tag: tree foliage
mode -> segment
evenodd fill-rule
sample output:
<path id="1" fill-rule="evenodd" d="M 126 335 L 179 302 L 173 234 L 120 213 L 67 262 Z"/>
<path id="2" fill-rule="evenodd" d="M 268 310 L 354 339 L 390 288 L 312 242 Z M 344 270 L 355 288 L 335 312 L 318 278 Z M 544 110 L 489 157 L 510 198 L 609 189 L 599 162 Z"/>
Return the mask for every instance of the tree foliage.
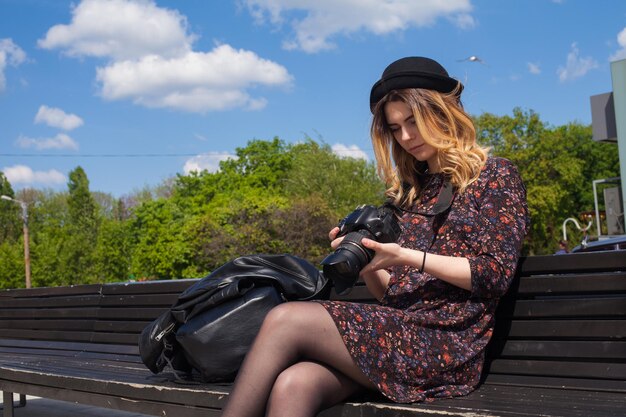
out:
<path id="1" fill-rule="evenodd" d="M 551 127 L 542 122 L 536 113 L 515 108 L 512 116 L 499 117 L 489 114 L 484 114 L 475 119 L 478 137 L 482 143 L 492 147 L 492 153 L 509 159 L 516 164 L 526 185 L 531 219 L 531 234 L 527 240 L 526 249 L 530 254 L 542 254 L 553 253 L 562 234 L 562 225 L 565 219 L 571 217 L 578 218 L 580 213 L 592 211 L 594 207 L 594 199 L 592 189 L 592 180 L 619 176 L 619 159 L 614 144 L 598 143 L 592 140 L 591 127 L 573 123 L 558 127 Z M 579 240 L 582 236 L 575 230 L 568 230 L 568 240 L 573 241 Z"/>
<path id="2" fill-rule="evenodd" d="M 147 187 L 120 198 L 90 190 L 87 175 L 80 166 L 71 171 L 66 192 L 22 190 L 16 195 L 5 177 L 0 172 L 0 192 L 28 203 L 30 216 L 32 281 L 34 286 L 44 286 L 151 279 L 171 279 L 203 276 L 238 256 L 255 253 L 291 253 L 317 264 L 329 253 L 328 231 L 342 218 L 360 204 L 381 204 L 386 186 L 378 179 L 374 163 L 360 159 L 342 158 L 334 154 L 329 146 L 309 139 L 290 145 L 277 138 L 268 141 L 252 140 L 244 147 L 236 149 L 236 157 L 222 162 L 217 172 L 202 171 L 174 177 L 154 187 Z M 591 180 L 617 176 L 619 162 L 614 145 L 592 142 L 590 127 L 574 123 L 557 127 L 547 126 L 534 112 L 515 109 L 511 116 L 480 115 L 475 120 L 479 140 L 492 148 L 491 154 L 511 159 L 519 168 L 527 188 L 533 227 L 525 249 L 530 254 L 553 253 L 564 219 L 594 208 Z M 0 288 L 21 287 L 24 283 L 23 247 L 19 206 L 9 201 L 0 201 Z"/>

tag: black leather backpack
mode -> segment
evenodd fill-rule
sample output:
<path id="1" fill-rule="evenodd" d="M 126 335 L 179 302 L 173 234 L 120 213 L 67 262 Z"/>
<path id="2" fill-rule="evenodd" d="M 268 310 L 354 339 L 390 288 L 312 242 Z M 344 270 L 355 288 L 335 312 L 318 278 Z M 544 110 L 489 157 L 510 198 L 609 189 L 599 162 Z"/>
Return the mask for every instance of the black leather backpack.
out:
<path id="1" fill-rule="evenodd" d="M 275 306 L 285 301 L 298 301 L 329 298 L 330 284 L 316 267 L 307 261 L 291 255 L 251 255 L 240 257 L 225 264 L 184 291 L 170 308 L 145 328 L 140 336 L 139 349 L 142 361 L 153 373 L 158 374 L 168 365 L 176 372 L 190 373 L 194 369 L 199 372 L 205 381 L 213 382 L 233 380 L 267 313 Z"/>

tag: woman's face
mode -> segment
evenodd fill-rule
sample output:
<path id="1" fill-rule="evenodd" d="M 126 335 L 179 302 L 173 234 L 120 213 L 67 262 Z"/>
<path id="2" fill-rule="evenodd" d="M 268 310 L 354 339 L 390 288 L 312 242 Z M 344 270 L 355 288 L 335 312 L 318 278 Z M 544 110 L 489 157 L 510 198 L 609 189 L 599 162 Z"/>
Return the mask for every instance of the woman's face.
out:
<path id="1" fill-rule="evenodd" d="M 430 172 L 439 172 L 440 170 L 437 161 L 437 150 L 432 146 L 425 142 L 417 127 L 411 108 L 405 103 L 401 101 L 390 101 L 385 104 L 384 110 L 387 123 L 393 133 L 395 139 L 402 147 L 407 152 L 421 162 L 427 162 Z"/>

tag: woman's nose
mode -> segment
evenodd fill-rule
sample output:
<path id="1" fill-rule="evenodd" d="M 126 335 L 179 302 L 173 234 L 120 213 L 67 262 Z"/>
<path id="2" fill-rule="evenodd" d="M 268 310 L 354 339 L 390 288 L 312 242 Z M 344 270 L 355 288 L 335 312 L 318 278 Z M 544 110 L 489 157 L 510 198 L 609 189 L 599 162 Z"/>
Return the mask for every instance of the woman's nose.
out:
<path id="1" fill-rule="evenodd" d="M 411 129 L 410 129 L 406 127 L 402 127 L 401 130 L 401 138 L 404 142 L 405 141 L 412 139 L 412 134 Z"/>

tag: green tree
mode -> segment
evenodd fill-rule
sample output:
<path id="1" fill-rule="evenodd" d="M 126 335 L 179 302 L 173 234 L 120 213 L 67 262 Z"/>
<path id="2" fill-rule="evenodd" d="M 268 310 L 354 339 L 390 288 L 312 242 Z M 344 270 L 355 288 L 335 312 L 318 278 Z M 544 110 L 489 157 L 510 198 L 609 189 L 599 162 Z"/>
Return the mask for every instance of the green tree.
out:
<path id="1" fill-rule="evenodd" d="M 592 139 L 590 127 L 574 123 L 559 127 L 551 127 L 542 122 L 536 113 L 514 108 L 513 115 L 500 117 L 490 114 L 484 114 L 475 119 L 478 138 L 482 143 L 492 147 L 492 154 L 510 159 L 516 164 L 526 185 L 531 221 L 531 232 L 526 244 L 526 250 L 531 254 L 546 254 L 553 253 L 559 240 L 562 236 L 562 224 L 565 219 L 571 217 L 578 217 L 579 213 L 593 210 L 592 180 L 618 175 L 618 161 L 617 154 L 610 144 L 595 143 Z M 579 239 L 580 235 L 574 232 L 568 235 L 568 240 Z"/>
<path id="2" fill-rule="evenodd" d="M 113 282 L 125 280 L 130 278 L 130 270 L 132 250 L 132 242 L 130 238 L 130 222 L 115 218 L 106 218 L 102 220 L 99 232 L 97 244 L 94 256 L 94 260 L 95 264 L 94 268 L 98 282 Z"/>
<path id="3" fill-rule="evenodd" d="M 68 222 L 67 226 L 68 234 L 62 248 L 61 256 L 65 270 L 67 283 L 72 284 L 76 282 L 93 282 L 97 281 L 94 269 L 95 263 L 95 250 L 98 239 L 99 216 L 98 207 L 92 194 L 89 189 L 89 181 L 84 170 L 79 166 L 69 173 L 68 190 Z"/>
<path id="4" fill-rule="evenodd" d="M 186 219 L 184 212 L 170 199 L 160 199 L 147 202 L 135 208 L 134 217 L 131 221 L 129 228 L 132 241 L 132 249 L 131 274 L 140 279 L 152 279 L 181 278 L 189 263 L 189 238 L 183 234 L 184 226 Z"/>
<path id="5" fill-rule="evenodd" d="M 69 229 L 67 193 L 28 189 L 22 191 L 20 197 L 26 201 L 30 201 L 30 208 L 29 225 L 31 240 L 31 260 L 32 284 L 37 287 L 63 285 L 68 283 L 66 265 L 64 261 L 64 248 L 68 239 Z M 83 282 L 79 279 L 73 281 L 77 283 Z"/>
<path id="6" fill-rule="evenodd" d="M 349 158 L 342 158 L 334 154 L 327 144 L 319 144 L 309 139 L 303 143 L 293 145 L 290 150 L 292 157 L 292 164 L 285 181 L 285 191 L 287 195 L 302 198 L 309 196 L 316 195 L 327 202 L 328 206 L 333 210 L 336 217 L 342 218 L 361 204 L 381 204 L 384 199 L 384 185 L 377 175 L 375 165 L 362 159 Z"/>
<path id="7" fill-rule="evenodd" d="M 24 279 L 24 255 L 22 247 L 14 242 L 6 240 L 0 242 L 0 289 L 21 288 L 25 286 Z"/>
<path id="8" fill-rule="evenodd" d="M 0 199 L 0 242 L 7 240 L 14 242 L 19 239 L 22 233 L 20 214 L 20 207 L 16 204 L 14 202 Z M 4 195 L 14 199 L 15 194 L 10 183 L 1 170 L 0 172 L 0 195 Z"/>

